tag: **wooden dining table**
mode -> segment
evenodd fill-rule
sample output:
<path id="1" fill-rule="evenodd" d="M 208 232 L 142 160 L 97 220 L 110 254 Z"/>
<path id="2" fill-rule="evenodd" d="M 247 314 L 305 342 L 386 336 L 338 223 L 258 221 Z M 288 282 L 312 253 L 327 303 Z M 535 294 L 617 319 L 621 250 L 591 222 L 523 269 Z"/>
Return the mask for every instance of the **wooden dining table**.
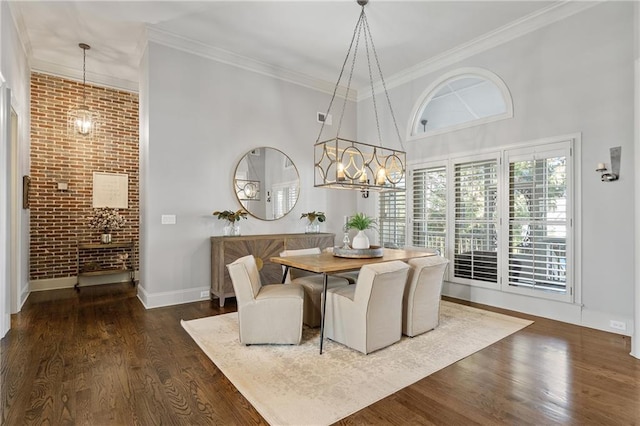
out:
<path id="1" fill-rule="evenodd" d="M 384 248 L 382 257 L 362 258 L 353 258 L 339 257 L 330 252 L 324 252 L 320 254 L 304 255 L 281 257 L 271 257 L 269 261 L 285 266 L 282 281 L 284 283 L 290 267 L 316 273 L 323 274 L 323 296 L 322 300 L 326 301 L 328 278 L 329 275 L 339 273 L 358 270 L 365 265 L 398 260 L 405 261 L 415 258 L 437 255 L 435 253 L 415 250 L 395 249 L 390 249 Z M 321 313 L 320 338 L 320 353 L 322 355 L 324 335 L 324 326 L 326 305 L 323 301 Z"/>

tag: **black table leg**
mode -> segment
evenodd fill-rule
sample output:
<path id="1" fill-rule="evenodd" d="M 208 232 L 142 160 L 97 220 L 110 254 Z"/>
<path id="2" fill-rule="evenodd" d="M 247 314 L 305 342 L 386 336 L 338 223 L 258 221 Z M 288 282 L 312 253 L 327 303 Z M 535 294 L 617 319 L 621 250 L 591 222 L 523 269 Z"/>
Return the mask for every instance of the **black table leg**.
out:
<path id="1" fill-rule="evenodd" d="M 323 273 L 323 294 L 322 303 L 321 318 L 320 341 L 320 354 L 322 354 L 323 347 L 324 331 L 324 327 L 326 307 L 327 303 L 326 299 L 327 295 L 328 279 L 328 275 L 325 273 Z"/>

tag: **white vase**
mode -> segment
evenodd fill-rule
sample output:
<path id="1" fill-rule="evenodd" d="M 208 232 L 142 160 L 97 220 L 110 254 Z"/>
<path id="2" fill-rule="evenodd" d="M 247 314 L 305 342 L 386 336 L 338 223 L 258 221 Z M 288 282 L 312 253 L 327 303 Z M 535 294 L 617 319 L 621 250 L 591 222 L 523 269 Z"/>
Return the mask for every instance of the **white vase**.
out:
<path id="1" fill-rule="evenodd" d="M 360 230 L 353 239 L 352 242 L 352 248 L 355 249 L 368 249 L 370 246 L 369 240 L 364 230 Z"/>

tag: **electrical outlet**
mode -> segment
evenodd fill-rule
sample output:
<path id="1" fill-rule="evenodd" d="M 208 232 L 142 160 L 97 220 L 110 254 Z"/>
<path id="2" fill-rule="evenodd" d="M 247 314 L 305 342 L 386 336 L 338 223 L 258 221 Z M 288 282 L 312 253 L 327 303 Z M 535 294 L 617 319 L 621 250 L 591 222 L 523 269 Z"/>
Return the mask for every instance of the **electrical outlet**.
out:
<path id="1" fill-rule="evenodd" d="M 617 330 L 626 331 L 626 323 L 622 321 L 610 320 L 610 328 L 617 329 Z"/>
<path id="2" fill-rule="evenodd" d="M 210 295 L 209 291 L 201 291 L 201 293 L 200 297 L 204 298 L 205 297 L 209 297 L 209 293 Z"/>
<path id="3" fill-rule="evenodd" d="M 171 225 L 176 224 L 176 215 L 167 215 L 163 214 L 162 216 L 161 214 L 161 224 L 166 225 Z"/>

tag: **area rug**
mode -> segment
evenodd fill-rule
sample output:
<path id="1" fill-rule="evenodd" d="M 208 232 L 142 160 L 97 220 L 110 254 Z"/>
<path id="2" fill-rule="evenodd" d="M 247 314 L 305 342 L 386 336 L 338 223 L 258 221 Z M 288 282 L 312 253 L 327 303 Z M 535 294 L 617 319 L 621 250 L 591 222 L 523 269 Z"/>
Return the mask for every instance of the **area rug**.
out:
<path id="1" fill-rule="evenodd" d="M 530 321 L 443 301 L 441 305 L 440 325 L 435 330 L 413 338 L 403 337 L 400 342 L 367 356 L 325 338 L 323 354 L 319 355 L 319 329 L 304 328 L 302 342 L 299 346 L 285 345 L 260 345 L 244 346 L 239 343 L 237 313 L 232 313 L 182 322 L 184 328 L 207 355 L 266 420 L 272 425 L 325 425 L 333 423 L 433 373 L 486 347 L 529 325 Z"/>

